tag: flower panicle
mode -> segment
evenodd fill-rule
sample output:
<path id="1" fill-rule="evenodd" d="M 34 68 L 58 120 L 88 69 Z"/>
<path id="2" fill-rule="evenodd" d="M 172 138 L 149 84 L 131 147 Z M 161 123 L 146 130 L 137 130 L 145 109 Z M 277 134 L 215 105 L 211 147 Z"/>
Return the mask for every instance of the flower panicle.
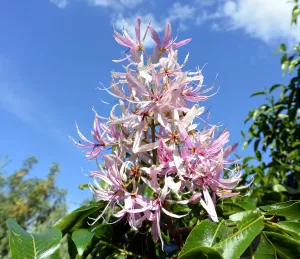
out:
<path id="1" fill-rule="evenodd" d="M 114 30 L 114 39 L 121 45 L 130 49 L 125 58 L 129 63 L 124 72 L 113 72 L 110 88 L 106 87 L 101 89 L 118 99 L 118 103 L 112 107 L 109 117 L 105 120 L 96 113 L 92 133 L 93 141 L 88 140 L 77 128 L 77 132 L 81 141 L 77 142 L 71 138 L 77 147 L 90 150 L 86 153 L 87 159 L 103 158 L 104 166 L 97 171 L 90 172 L 94 183 L 89 185 L 95 199 L 105 201 L 107 205 L 98 218 L 94 219 L 93 223 L 104 217 L 106 211 L 112 208 L 112 215 L 118 221 L 124 218 L 133 229 L 139 229 L 145 221 L 152 223 L 151 231 L 154 241 L 160 239 L 163 247 L 163 241 L 160 228 L 161 222 L 161 213 L 173 218 L 179 218 L 186 215 L 176 215 L 170 209 L 170 203 L 189 204 L 200 203 L 211 219 L 217 222 L 218 218 L 215 207 L 217 197 L 224 198 L 240 195 L 238 185 L 241 180 L 240 172 L 234 169 L 230 178 L 224 178 L 224 172 L 234 160 L 229 160 L 229 156 L 238 145 L 227 145 L 230 135 L 229 131 L 225 130 L 215 138 L 217 127 L 213 126 L 209 128 L 207 124 L 199 131 L 198 126 L 203 121 L 202 117 L 205 113 L 205 108 L 200 105 L 210 97 L 207 93 L 216 85 L 205 89 L 202 70 L 198 69 L 194 72 L 182 70 L 187 62 L 187 57 L 182 65 L 178 63 L 178 48 L 188 43 L 191 39 L 176 42 L 177 38 L 172 39 L 172 31 L 170 22 L 166 24 L 164 35 L 162 40 L 152 26 L 148 23 L 143 39 L 141 35 L 141 19 L 137 18 L 134 40 L 125 29 L 122 34 Z M 148 55 L 144 46 L 144 42 L 150 35 L 155 45 L 151 55 Z"/>

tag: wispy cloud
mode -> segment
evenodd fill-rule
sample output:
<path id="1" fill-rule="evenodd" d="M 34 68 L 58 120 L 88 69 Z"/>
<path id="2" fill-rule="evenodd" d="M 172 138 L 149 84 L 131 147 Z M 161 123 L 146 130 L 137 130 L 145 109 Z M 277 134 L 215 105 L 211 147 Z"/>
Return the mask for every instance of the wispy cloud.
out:
<path id="1" fill-rule="evenodd" d="M 185 21 L 194 19 L 195 14 L 197 10 L 196 8 L 187 4 L 181 4 L 180 2 L 176 2 L 169 8 L 168 12 L 168 16 L 166 20 L 170 21 L 170 22 L 174 21 L 178 21 L 181 29 L 186 30 L 189 28 L 188 23 Z"/>
<path id="2" fill-rule="evenodd" d="M 151 19 L 153 24 L 160 32 L 163 28 L 166 20 L 178 23 L 181 29 L 185 30 L 194 26 L 198 26 L 209 25 L 215 31 L 219 31 L 240 30 L 245 32 L 251 37 L 259 39 L 268 44 L 272 42 L 276 44 L 281 41 L 285 41 L 291 44 L 300 40 L 300 27 L 292 27 L 290 23 L 291 11 L 294 5 L 287 0 L 197 0 L 182 2 L 173 2 L 170 7 L 157 12 L 156 8 L 158 4 L 156 1 L 136 0 L 81 0 L 95 7 L 109 8 L 113 11 L 110 13 L 112 21 L 118 29 L 127 24 L 128 31 L 134 35 L 134 26 L 136 17 L 141 16 L 145 22 L 143 26 Z M 69 0 L 49 0 L 61 8 L 66 7 Z M 151 44 L 151 41 L 147 41 L 145 45 Z"/>
<path id="3" fill-rule="evenodd" d="M 61 9 L 65 8 L 68 4 L 68 0 L 49 0 L 50 2 L 51 3 L 55 5 L 59 8 Z"/>
<path id="4" fill-rule="evenodd" d="M 0 112 L 7 112 L 21 120 L 23 122 L 31 126 L 40 132 L 47 135 L 63 143 L 67 138 L 67 134 L 65 134 L 56 126 L 54 112 L 50 103 L 41 94 L 34 92 L 33 93 L 29 87 L 24 86 L 18 78 L 18 73 L 14 70 L 12 65 L 8 59 L 0 56 Z"/>
<path id="5" fill-rule="evenodd" d="M 89 0 L 89 2 L 91 5 L 103 7 L 109 7 L 113 9 L 120 10 L 125 8 L 130 9 L 135 7 L 140 4 L 144 2 L 144 0 Z"/>
<path id="6" fill-rule="evenodd" d="M 263 0 L 239 0 L 237 1 L 228 1 L 223 6 L 224 15 L 229 18 L 229 21 L 232 29 L 242 29 L 251 36 L 262 40 L 268 43 L 272 42 L 274 40 L 286 40 L 292 42 L 300 41 L 300 27 L 291 26 L 290 19 L 291 21 L 291 12 L 294 5 L 285 0 Z"/>
<path id="7" fill-rule="evenodd" d="M 183 20 L 193 19 L 196 11 L 196 8 L 191 6 L 187 4 L 182 4 L 178 2 L 177 2 L 172 5 L 172 7 L 168 10 L 169 14 L 168 19 L 170 21 L 178 20 L 185 21 Z"/>
<path id="8" fill-rule="evenodd" d="M 223 1 L 216 2 L 214 6 L 214 10 L 211 10 L 211 6 L 209 6 L 210 10 L 208 12 L 208 8 L 202 8 L 202 11 L 199 10 L 199 14 L 197 18 L 197 24 L 200 25 L 208 22 L 212 24 L 212 30 L 223 30 L 227 31 L 232 30 L 240 30 L 246 32 L 251 37 L 261 40 L 268 44 L 277 43 L 281 41 L 285 41 L 291 44 L 300 40 L 300 28 L 295 26 L 291 26 L 290 19 L 291 21 L 291 12 L 294 4 L 286 0 L 260 0 L 229 0 Z"/>

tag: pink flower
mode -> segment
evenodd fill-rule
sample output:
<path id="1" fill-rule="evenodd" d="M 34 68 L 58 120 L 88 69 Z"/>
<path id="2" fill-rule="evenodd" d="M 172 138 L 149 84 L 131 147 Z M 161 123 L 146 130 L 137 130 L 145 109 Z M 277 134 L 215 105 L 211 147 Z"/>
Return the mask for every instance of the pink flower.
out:
<path id="1" fill-rule="evenodd" d="M 151 57 L 151 60 L 153 63 L 158 61 L 161 56 L 169 51 L 171 48 L 174 49 L 178 48 L 190 42 L 191 40 L 192 39 L 187 39 L 179 42 L 177 43 L 174 41 L 177 39 L 173 40 L 171 38 L 171 32 L 172 32 L 171 28 L 171 24 L 167 21 L 165 28 L 165 35 L 164 33 L 163 43 L 161 43 L 161 41 L 159 37 L 157 32 L 149 25 L 148 27 L 150 31 L 153 40 L 155 41 L 156 45 Z"/>
<path id="2" fill-rule="evenodd" d="M 161 138 L 159 141 L 158 151 L 157 154 L 158 154 L 159 162 L 163 165 L 167 164 L 173 160 L 172 152 L 170 148 L 169 149 Z"/>
<path id="3" fill-rule="evenodd" d="M 80 148 L 87 149 L 92 149 L 92 150 L 86 153 L 86 157 L 90 160 L 91 160 L 97 157 L 99 154 L 104 148 L 106 144 L 103 137 L 104 133 L 101 134 L 99 124 L 98 118 L 99 117 L 95 116 L 94 125 L 94 129 L 91 133 L 95 141 L 95 143 L 86 139 L 80 131 L 77 124 L 76 123 L 77 131 L 77 132 L 79 136 L 82 141 L 86 142 L 86 144 L 82 144 L 81 141 L 76 142 L 71 136 L 70 138 L 74 143 L 74 144 Z"/>
<path id="4" fill-rule="evenodd" d="M 140 29 L 141 24 L 141 20 L 138 16 L 135 27 L 136 41 L 135 41 L 131 38 L 126 30 L 123 30 L 123 35 L 120 34 L 116 31 L 114 31 L 114 37 L 115 39 L 119 44 L 129 48 L 130 52 L 130 55 L 127 55 L 126 58 L 119 60 L 112 60 L 115 62 L 120 62 L 125 60 L 131 57 L 137 62 L 140 62 L 140 58 L 139 53 L 140 52 L 144 51 L 143 42 L 143 40 L 141 40 Z M 144 38 L 145 38 L 147 33 L 147 28 Z"/>

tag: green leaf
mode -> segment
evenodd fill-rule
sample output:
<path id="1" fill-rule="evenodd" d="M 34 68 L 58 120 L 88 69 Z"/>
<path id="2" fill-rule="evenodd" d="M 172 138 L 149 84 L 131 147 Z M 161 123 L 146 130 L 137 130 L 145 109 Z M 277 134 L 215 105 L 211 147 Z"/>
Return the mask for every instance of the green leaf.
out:
<path id="1" fill-rule="evenodd" d="M 245 141 L 243 145 L 242 150 L 245 150 L 251 141 L 247 140 L 249 141 Z"/>
<path id="2" fill-rule="evenodd" d="M 263 91 L 258 91 L 254 93 L 249 97 L 253 97 L 259 95 L 264 95 L 267 93 Z"/>
<path id="3" fill-rule="evenodd" d="M 111 225 L 105 224 L 101 224 L 94 228 L 96 229 L 91 231 L 93 232 L 94 230 L 95 234 L 96 235 L 94 236 L 103 241 L 111 241 L 113 233 L 113 229 L 112 229 Z"/>
<path id="4" fill-rule="evenodd" d="M 241 134 L 243 139 L 245 139 L 245 133 L 242 131 L 240 131 Z"/>
<path id="5" fill-rule="evenodd" d="M 278 116 L 280 119 L 284 119 L 289 117 L 289 115 L 285 114 L 278 114 Z"/>
<path id="6" fill-rule="evenodd" d="M 289 62 L 288 61 L 284 61 L 281 66 L 282 72 L 284 76 L 285 74 L 285 73 L 289 65 Z"/>
<path id="7" fill-rule="evenodd" d="M 295 240 L 288 237 L 288 236 L 272 232 L 264 232 L 269 242 L 273 245 L 276 250 L 277 253 L 283 258 L 291 259 L 292 258 L 300 258 L 300 242 L 295 241 Z"/>
<path id="8" fill-rule="evenodd" d="M 259 150 L 256 150 L 255 152 L 256 158 L 259 160 L 257 161 L 261 161 L 262 160 L 262 156 Z"/>
<path id="9" fill-rule="evenodd" d="M 89 185 L 87 184 L 80 184 L 78 187 L 78 189 L 82 190 L 86 188 L 89 188 Z"/>
<path id="10" fill-rule="evenodd" d="M 59 229 L 64 233 L 65 233 L 73 229 L 77 226 L 79 227 L 86 218 L 93 213 L 98 210 L 102 208 L 100 207 L 104 205 L 98 203 L 94 203 L 92 204 L 83 206 L 75 210 L 61 219 L 55 223 L 54 227 L 58 228 Z"/>
<path id="11" fill-rule="evenodd" d="M 300 141 L 297 141 L 292 144 L 292 148 L 295 148 L 296 146 L 300 146 Z"/>
<path id="12" fill-rule="evenodd" d="M 279 47 L 282 52 L 286 52 L 286 45 L 285 44 L 281 44 L 280 47 Z"/>
<path id="13" fill-rule="evenodd" d="M 254 239 L 261 231 L 264 227 L 264 220 L 263 222 L 264 217 L 260 215 L 260 217 L 246 225 L 242 228 L 227 238 L 216 244 L 213 248 L 217 249 L 223 256 L 225 258 L 236 259 L 240 257 L 245 251 L 250 244 L 251 244 Z"/>
<path id="14" fill-rule="evenodd" d="M 268 240 L 265 235 L 264 232 L 262 232 L 259 245 L 258 246 L 254 254 L 254 258 L 257 259 L 277 259 L 276 252 L 275 248 L 273 246 Z"/>
<path id="15" fill-rule="evenodd" d="M 241 212 L 231 215 L 229 219 L 234 222 L 236 222 L 237 228 L 240 229 L 244 228 L 247 225 L 259 218 L 261 215 L 258 211 L 248 210 L 249 211 L 245 211 Z"/>
<path id="16" fill-rule="evenodd" d="M 289 69 L 289 73 L 291 74 L 295 67 L 299 64 L 300 60 L 300 58 L 296 59 L 291 61 Z"/>
<path id="17" fill-rule="evenodd" d="M 287 190 L 283 185 L 279 184 L 277 184 L 273 185 L 273 191 L 278 192 L 286 192 Z"/>
<path id="18" fill-rule="evenodd" d="M 193 228 L 193 229 L 189 235 L 183 248 L 180 254 L 179 258 L 181 258 L 181 255 L 187 253 L 191 250 L 192 250 L 196 247 L 211 247 L 217 242 L 226 236 L 230 235 L 230 230 L 224 225 L 224 221 L 218 224 L 209 220 L 204 220 L 200 222 L 200 224 Z"/>
<path id="19" fill-rule="evenodd" d="M 69 254 L 70 259 L 76 259 L 77 256 L 78 258 L 78 254 L 76 246 L 73 240 L 72 241 L 72 237 L 71 234 L 67 234 L 68 251 L 68 256 Z"/>
<path id="20" fill-rule="evenodd" d="M 236 222 L 244 220 L 242 219 L 246 217 L 249 215 L 253 214 L 253 211 L 251 210 L 246 210 L 248 211 L 244 211 L 240 212 L 230 215 L 229 219 L 232 221 Z"/>
<path id="21" fill-rule="evenodd" d="M 274 215 L 288 217 L 286 218 L 291 218 L 295 219 L 300 220 L 300 202 L 294 202 L 292 205 L 281 208 L 277 208 L 272 210 L 268 210 L 265 214 L 266 215 Z M 264 205 L 263 207 L 265 207 Z"/>
<path id="22" fill-rule="evenodd" d="M 277 203 L 270 205 L 260 206 L 259 208 L 266 212 L 269 211 L 285 208 L 290 206 L 294 204 L 296 202 L 294 201 L 289 201 L 287 202 L 283 202 Z"/>
<path id="23" fill-rule="evenodd" d="M 153 198 L 154 192 L 152 188 L 151 188 L 147 185 L 143 188 L 142 193 L 142 195 L 145 197 L 149 198 Z"/>
<path id="24" fill-rule="evenodd" d="M 291 151 L 287 157 L 287 160 L 292 160 L 299 157 L 300 154 L 299 149 L 295 149 L 297 150 L 293 150 L 292 153 Z"/>
<path id="25" fill-rule="evenodd" d="M 300 8 L 299 10 L 298 6 L 295 6 L 292 12 L 292 23 L 296 23 L 297 22 L 297 18 L 300 14 Z"/>
<path id="26" fill-rule="evenodd" d="M 284 53 L 281 58 L 281 63 L 282 65 L 285 61 L 286 63 L 287 56 L 287 55 L 288 54 Z"/>
<path id="27" fill-rule="evenodd" d="M 178 258 L 179 259 L 191 259 L 200 258 L 219 259 L 223 259 L 223 258 L 219 252 L 211 248 L 207 247 L 196 247 L 184 253 L 181 253 Z"/>
<path id="28" fill-rule="evenodd" d="M 76 229 L 72 234 L 72 240 L 73 240 L 75 244 L 79 255 L 82 256 L 82 255 L 90 242 L 92 239 L 95 233 L 93 233 L 86 229 Z"/>
<path id="29" fill-rule="evenodd" d="M 261 139 L 259 138 L 255 141 L 254 146 L 254 150 L 257 152 L 257 151 L 260 152 L 257 150 Z M 256 156 L 258 159 L 258 156 L 256 152 Z M 261 158 L 261 155 L 260 156 Z"/>
<path id="30" fill-rule="evenodd" d="M 277 54 L 281 52 L 286 52 L 286 48 L 285 44 L 281 44 L 279 47 L 273 54 Z"/>
<path id="31" fill-rule="evenodd" d="M 62 234 L 60 230 L 54 228 L 40 234 L 32 234 L 27 232 L 22 228 L 18 224 L 15 219 L 9 219 L 6 221 L 9 230 L 10 236 L 9 240 L 11 253 L 13 259 L 44 259 L 49 258 L 54 259 L 59 257 L 60 242 L 62 238 Z"/>
<path id="32" fill-rule="evenodd" d="M 252 160 L 257 158 L 250 156 L 248 156 L 243 159 L 243 163 L 246 163 L 251 160 Z"/>
<path id="33" fill-rule="evenodd" d="M 300 239 L 300 224 L 299 222 L 285 221 L 281 221 L 276 224 L 280 225 L 284 230 L 284 231 L 295 237 Z"/>
<path id="34" fill-rule="evenodd" d="M 251 210 L 247 210 L 247 211 L 240 212 L 232 215 L 228 218 L 232 221 L 237 223 L 238 230 L 243 228 L 247 225 L 259 218 L 262 215 L 256 211 Z"/>
<path id="35" fill-rule="evenodd" d="M 224 216 L 229 216 L 233 214 L 238 212 L 245 211 L 246 209 L 240 205 L 236 203 L 228 202 L 222 202 L 222 203 L 217 205 L 218 212 L 219 211 L 221 211 Z"/>
<path id="36" fill-rule="evenodd" d="M 256 205 L 252 203 L 244 201 L 240 201 L 239 204 L 241 206 L 245 209 L 248 210 L 254 210 L 256 209 Z"/>

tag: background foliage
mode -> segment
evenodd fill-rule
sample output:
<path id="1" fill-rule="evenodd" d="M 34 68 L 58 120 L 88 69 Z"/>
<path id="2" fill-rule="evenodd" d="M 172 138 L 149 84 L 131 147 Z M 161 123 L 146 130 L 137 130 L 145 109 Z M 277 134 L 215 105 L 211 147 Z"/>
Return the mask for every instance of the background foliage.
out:
<path id="1" fill-rule="evenodd" d="M 66 191 L 57 187 L 55 181 L 55 177 L 60 171 L 59 165 L 56 163 L 50 164 L 49 173 L 45 179 L 35 178 L 30 178 L 30 172 L 39 161 L 35 157 L 31 156 L 24 160 L 22 167 L 17 170 L 13 173 L 7 173 L 5 169 L 9 161 L 7 157 L 1 157 L 0 174 L 0 201 L 1 205 L 0 212 L 0 258 L 9 258 L 9 237 L 5 221 L 9 218 L 15 218 L 19 225 L 25 229 L 34 232 L 39 232 L 45 230 L 48 226 L 53 224 L 66 213 L 67 209 L 66 204 Z"/>

